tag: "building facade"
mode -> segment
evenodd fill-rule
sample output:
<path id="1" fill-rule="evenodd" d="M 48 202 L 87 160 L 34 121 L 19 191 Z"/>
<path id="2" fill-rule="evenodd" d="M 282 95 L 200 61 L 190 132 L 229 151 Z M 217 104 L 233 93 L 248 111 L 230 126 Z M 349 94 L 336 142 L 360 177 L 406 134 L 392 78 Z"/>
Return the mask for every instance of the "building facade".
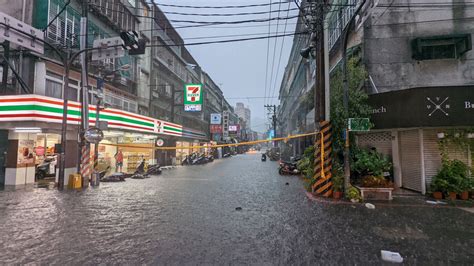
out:
<path id="1" fill-rule="evenodd" d="M 116 145 L 127 145 L 123 150 L 125 156 L 124 171 L 133 171 L 142 158 L 151 163 L 169 164 L 179 163 L 180 157 L 191 152 L 203 152 L 203 150 L 187 148 L 206 144 L 210 141 L 208 112 L 222 109 L 227 103 L 218 87 L 214 85 L 204 103 L 206 112 L 186 113 L 183 107 L 184 85 L 188 83 L 204 83 L 206 75 L 183 44 L 183 40 L 172 26 L 158 6 L 143 0 L 116 1 L 112 0 L 89 0 L 87 46 L 91 48 L 94 40 L 118 36 L 123 31 L 135 31 L 148 43 L 144 54 L 111 59 L 92 61 L 89 54 L 88 76 L 90 123 L 94 124 L 97 99 L 102 98 L 107 105 L 100 115 L 100 120 L 108 121 L 108 129 L 104 131 L 105 138 L 98 147 L 99 153 L 99 164 L 110 165 L 114 168 L 115 162 L 114 155 L 118 149 Z M 22 185 L 34 183 L 36 166 L 49 158 L 57 163 L 62 123 L 62 99 L 68 99 L 68 124 L 66 148 L 66 176 L 77 171 L 78 161 L 78 123 L 80 115 L 80 89 L 82 85 L 79 60 L 72 62 L 68 87 L 64 89 L 65 71 L 62 57 L 67 56 L 67 51 L 78 52 L 82 0 L 45 0 L 29 1 L 1 0 L 2 11 L 38 29 L 44 29 L 46 45 L 44 54 L 21 50 L 15 44 L 11 45 L 10 60 L 30 91 L 20 88 L 18 79 L 9 73 L 9 78 L 1 93 L 0 134 L 0 165 L 5 166 L 0 169 L 0 185 Z M 154 150 L 158 143 L 163 146 L 182 147 L 186 148 L 170 151 Z M 98 77 L 106 77 L 103 92 L 96 89 Z M 52 166 L 50 175 L 57 175 L 57 167 Z M 20 149 L 28 154 L 23 159 Z"/>
<path id="2" fill-rule="evenodd" d="M 357 53 L 368 74 L 366 89 L 373 110 L 371 120 L 375 126 L 368 134 L 358 134 L 358 146 L 375 148 L 391 158 L 394 166 L 394 180 L 397 186 L 424 193 L 428 190 L 432 179 L 441 167 L 440 140 L 450 132 L 458 130 L 465 132 L 474 125 L 474 109 L 470 107 L 474 99 L 474 84 L 472 76 L 472 61 L 474 57 L 472 50 L 472 37 L 474 26 L 468 19 L 472 17 L 474 11 L 455 1 L 444 1 L 442 5 L 423 0 L 415 1 L 379 1 L 366 1 L 350 32 L 348 40 L 348 51 Z M 330 68 L 332 72 L 340 67 L 342 43 L 341 30 L 353 15 L 357 4 L 362 1 L 351 0 L 349 1 L 332 1 L 333 4 L 349 4 L 336 11 L 338 5 L 333 5 L 333 12 L 328 13 Z M 447 146 L 449 159 L 459 159 L 472 167 L 472 147 L 465 145 L 461 147 Z M 470 134 L 460 134 L 459 138 L 468 138 Z M 426 8 L 431 4 L 435 8 Z"/>

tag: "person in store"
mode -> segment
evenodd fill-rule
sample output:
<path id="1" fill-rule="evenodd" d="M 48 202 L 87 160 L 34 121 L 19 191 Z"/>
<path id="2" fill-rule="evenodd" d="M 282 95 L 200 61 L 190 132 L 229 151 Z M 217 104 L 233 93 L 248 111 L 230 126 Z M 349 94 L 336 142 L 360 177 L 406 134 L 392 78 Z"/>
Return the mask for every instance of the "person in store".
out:
<path id="1" fill-rule="evenodd" d="M 119 149 L 115 155 L 114 158 L 115 156 L 116 164 L 116 171 L 118 172 L 122 172 L 123 162 L 123 154 L 121 150 Z"/>

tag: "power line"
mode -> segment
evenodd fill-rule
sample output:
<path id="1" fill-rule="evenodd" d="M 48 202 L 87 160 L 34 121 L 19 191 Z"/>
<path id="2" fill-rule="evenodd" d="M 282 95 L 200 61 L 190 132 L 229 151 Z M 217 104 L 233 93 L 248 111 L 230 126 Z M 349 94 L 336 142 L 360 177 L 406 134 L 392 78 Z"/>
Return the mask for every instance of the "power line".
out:
<path id="1" fill-rule="evenodd" d="M 273 103 L 273 97 L 276 91 L 278 78 L 280 67 L 283 51 L 284 44 L 285 42 L 285 37 L 282 41 L 281 45 L 279 58 L 277 66 L 277 73 L 275 77 L 274 88 L 274 90 L 271 95 L 272 95 L 272 98 L 271 103 Z M 284 31 L 282 32 L 286 33 L 286 31 L 288 23 L 287 22 L 289 21 L 286 21 L 285 24 Z M 289 4 L 288 7 L 290 6 Z"/>
<path id="2" fill-rule="evenodd" d="M 156 3 L 156 5 L 161 6 L 172 7 L 185 8 L 204 9 L 223 9 L 236 8 L 240 8 L 259 7 L 270 6 L 282 3 L 286 3 L 286 1 L 282 1 L 284 2 L 275 2 L 258 4 L 242 5 L 237 5 L 217 6 L 201 6 L 181 5 Z M 155 3 L 151 3 L 147 2 L 149 4 L 153 4 Z"/>
<path id="3" fill-rule="evenodd" d="M 275 20 L 283 20 L 296 18 L 300 15 L 291 16 L 287 17 L 277 17 L 271 18 L 271 11 L 270 14 L 270 18 L 268 19 L 254 19 L 248 20 L 226 21 L 206 21 L 184 20 L 180 20 L 164 18 L 165 19 L 156 18 L 152 16 L 132 15 L 136 17 L 152 19 L 160 21 L 180 22 L 184 23 L 199 24 L 236 24 L 265 22 Z M 93 5 L 96 7 L 103 9 L 109 10 L 115 12 L 124 14 L 128 14 L 128 12 L 116 10 L 108 8 L 104 8 L 99 6 Z M 269 13 L 268 11 L 264 14 Z"/>
<path id="4" fill-rule="evenodd" d="M 266 96 L 267 92 L 268 72 L 269 58 L 270 40 L 268 37 L 267 44 L 266 58 L 265 77 L 265 81 L 264 96 Z M 269 20 L 268 32 L 268 36 L 270 36 L 271 26 L 270 28 L 271 20 L 272 2 L 274 1 L 270 0 L 269 5 L 270 5 Z"/>
<path id="5" fill-rule="evenodd" d="M 273 76 L 275 60 L 276 52 L 277 43 L 278 39 L 275 39 L 273 51 L 272 64 L 270 78 L 269 91 L 269 95 L 271 95 L 272 90 Z M 281 3 L 280 2 L 278 9 L 279 11 L 278 16 L 280 16 L 281 7 Z M 276 31 L 278 31 L 279 26 L 279 22 L 278 20 L 277 29 Z"/>
<path id="6" fill-rule="evenodd" d="M 234 16 L 241 16 L 256 15 L 267 14 L 270 12 L 268 11 L 246 12 L 236 13 L 186 13 L 182 12 L 166 11 L 161 11 L 162 13 L 167 14 L 175 15 L 188 16 L 214 16 L 212 17 L 219 16 L 223 16 L 227 17 Z M 111 8 L 103 7 L 99 5 L 90 4 L 90 6 L 93 6 L 102 9 L 113 11 L 114 12 L 127 13 L 129 12 L 122 11 L 115 9 Z M 297 8 L 293 8 L 292 10 L 298 10 Z M 273 11 L 269 11 L 272 12 L 277 12 L 277 10 Z M 134 13 L 134 16 L 141 16 L 139 15 L 135 15 Z"/>
<path id="7" fill-rule="evenodd" d="M 255 37 L 251 38 L 246 38 L 236 39 L 226 40 L 212 41 L 204 42 L 192 43 L 174 44 L 154 45 L 147 45 L 147 47 L 163 47 L 184 46 L 190 46 L 197 45 L 214 44 L 223 43 L 238 42 L 256 40 L 284 37 L 298 35 L 303 34 L 307 34 L 309 33 L 305 31 L 303 32 L 298 32 L 287 34 L 280 34 L 268 36 Z"/>

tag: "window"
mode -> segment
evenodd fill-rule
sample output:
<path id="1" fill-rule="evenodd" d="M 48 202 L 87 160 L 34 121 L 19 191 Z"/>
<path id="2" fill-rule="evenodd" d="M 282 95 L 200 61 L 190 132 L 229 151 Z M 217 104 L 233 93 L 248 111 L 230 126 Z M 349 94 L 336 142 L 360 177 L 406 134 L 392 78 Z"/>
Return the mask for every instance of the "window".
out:
<path id="1" fill-rule="evenodd" d="M 463 34 L 461 35 L 450 35 L 440 36 L 421 38 L 417 38 L 412 41 L 412 58 L 416 60 L 450 59 L 456 59 L 461 57 L 465 53 L 472 49 L 471 34 Z"/>
<path id="2" fill-rule="evenodd" d="M 62 83 L 48 79 L 46 79 L 46 83 L 45 96 L 47 96 L 61 99 Z"/>

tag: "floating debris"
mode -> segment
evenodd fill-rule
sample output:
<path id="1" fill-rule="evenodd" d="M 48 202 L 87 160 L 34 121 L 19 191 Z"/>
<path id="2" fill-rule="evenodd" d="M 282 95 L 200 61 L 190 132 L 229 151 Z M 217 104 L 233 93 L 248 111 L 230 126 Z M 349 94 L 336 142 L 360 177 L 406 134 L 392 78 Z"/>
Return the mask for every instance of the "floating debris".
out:
<path id="1" fill-rule="evenodd" d="M 371 209 L 375 209 L 375 205 L 374 205 L 370 203 L 366 203 L 365 206 L 366 208 Z"/>
<path id="2" fill-rule="evenodd" d="M 403 258 L 398 252 L 394 252 L 383 250 L 381 250 L 381 254 L 382 260 L 389 262 L 396 263 L 401 263 L 403 262 Z"/>

